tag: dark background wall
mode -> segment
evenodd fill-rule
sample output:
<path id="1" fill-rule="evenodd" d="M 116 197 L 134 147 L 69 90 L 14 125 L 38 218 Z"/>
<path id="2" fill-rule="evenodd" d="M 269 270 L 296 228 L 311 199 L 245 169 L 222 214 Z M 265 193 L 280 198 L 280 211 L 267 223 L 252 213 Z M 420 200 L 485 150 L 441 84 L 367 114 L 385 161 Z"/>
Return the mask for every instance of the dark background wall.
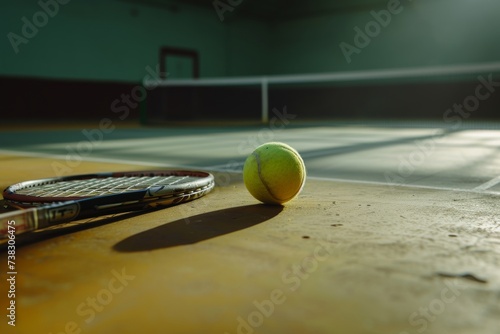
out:
<path id="1" fill-rule="evenodd" d="M 47 0 L 37 1 L 20 0 L 0 3 L 0 29 L 4 36 L 0 45 L 0 97 L 3 102 L 0 109 L 3 119 L 49 118 L 60 119 L 91 119 L 104 117 L 111 112 L 110 103 L 140 84 L 151 69 L 157 69 L 160 47 L 167 46 L 195 50 L 200 56 L 200 77 L 252 76 L 365 70 L 369 69 L 462 64 L 500 61 L 500 19 L 500 2 L 491 0 L 401 0 L 397 9 L 362 46 L 356 43 L 359 33 L 376 20 L 374 15 L 383 16 L 395 1 L 359 0 L 293 2 L 276 0 L 243 1 L 220 15 L 210 1 L 128 0 L 89 1 L 77 0 Z M 270 97 L 271 106 L 289 105 L 308 117 L 330 118 L 335 117 L 438 117 L 455 102 L 461 103 L 477 86 L 476 77 L 439 83 L 429 81 L 330 89 L 310 89 L 275 92 Z M 204 100 L 211 104 L 212 116 L 252 118 L 256 111 L 240 107 L 238 112 L 216 108 L 218 100 L 198 97 L 198 106 Z M 498 96 L 494 94 L 477 109 L 478 118 L 495 118 L 499 107 Z M 173 59 L 168 69 L 171 79 L 184 72 L 186 64 L 180 59 Z M 347 43 L 358 50 L 348 56 L 342 51 Z M 131 119 L 139 119 L 139 108 L 132 108 Z M 206 117 L 207 113 L 194 111 L 189 117 Z"/>

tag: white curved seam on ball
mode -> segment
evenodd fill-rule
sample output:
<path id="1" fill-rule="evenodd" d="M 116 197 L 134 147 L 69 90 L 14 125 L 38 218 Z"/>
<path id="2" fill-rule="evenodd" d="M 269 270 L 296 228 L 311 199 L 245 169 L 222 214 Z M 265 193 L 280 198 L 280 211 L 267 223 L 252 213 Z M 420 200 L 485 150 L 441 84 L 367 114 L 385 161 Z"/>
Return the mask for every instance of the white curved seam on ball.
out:
<path id="1" fill-rule="evenodd" d="M 256 160 L 258 171 L 258 176 L 261 182 L 264 186 L 266 189 L 268 193 L 273 199 L 277 201 L 282 201 L 276 197 L 271 191 L 267 184 L 263 179 L 261 175 L 261 166 L 260 157 L 257 153 L 253 152 L 252 155 L 254 155 Z"/>

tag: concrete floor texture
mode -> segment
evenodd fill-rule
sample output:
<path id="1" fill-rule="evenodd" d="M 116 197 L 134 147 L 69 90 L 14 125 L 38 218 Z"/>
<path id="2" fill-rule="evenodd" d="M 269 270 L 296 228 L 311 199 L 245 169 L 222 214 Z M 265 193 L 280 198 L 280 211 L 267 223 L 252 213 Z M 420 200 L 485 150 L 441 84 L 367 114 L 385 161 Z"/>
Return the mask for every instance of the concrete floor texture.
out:
<path id="1" fill-rule="evenodd" d="M 5 187 L 18 181 L 72 174 L 141 169 L 187 168 L 211 171 L 216 179 L 216 189 L 204 198 L 162 210 L 110 216 L 75 222 L 19 236 L 16 240 L 16 327 L 1 323 L 1 332 L 14 333 L 273 333 L 500 333 L 500 126 L 451 128 L 432 123 L 339 123 L 297 124 L 282 127 L 258 126 L 220 127 L 121 127 L 105 133 L 94 124 L 72 128 L 4 129 L 0 134 L 0 186 Z M 297 149 L 305 161 L 308 177 L 301 195 L 283 206 L 262 205 L 250 195 L 242 182 L 241 165 L 256 146 L 269 141 L 283 141 Z M 1 285 L 0 309 L 8 308 L 6 284 Z M 7 266 L 8 256 L 6 243 L 0 255 L 0 266 Z M 0 280 L 5 283 L 8 275 L 2 270 Z"/>

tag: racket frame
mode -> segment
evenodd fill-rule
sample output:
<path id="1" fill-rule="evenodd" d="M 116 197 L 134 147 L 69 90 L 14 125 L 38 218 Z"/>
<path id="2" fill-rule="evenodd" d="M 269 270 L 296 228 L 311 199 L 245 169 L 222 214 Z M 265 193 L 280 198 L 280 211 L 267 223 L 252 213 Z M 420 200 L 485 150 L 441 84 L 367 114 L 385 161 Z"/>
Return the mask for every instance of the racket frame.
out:
<path id="1" fill-rule="evenodd" d="M 181 170 L 166 170 L 164 171 L 144 171 L 86 174 L 21 182 L 8 187 L 4 190 L 3 195 L 7 203 L 11 202 L 20 207 L 34 206 L 26 209 L 0 214 L 0 238 L 7 238 L 10 231 L 15 224 L 15 235 L 71 221 L 112 214 L 142 210 L 155 207 L 173 205 L 202 197 L 214 188 L 214 178 L 212 174 L 205 172 Z M 107 178 L 134 177 L 146 177 L 164 176 L 188 176 L 199 178 L 186 183 L 182 183 L 165 186 L 161 185 L 155 185 L 137 190 L 130 190 L 122 193 L 90 197 L 37 197 L 15 193 L 21 189 L 67 181 Z"/>

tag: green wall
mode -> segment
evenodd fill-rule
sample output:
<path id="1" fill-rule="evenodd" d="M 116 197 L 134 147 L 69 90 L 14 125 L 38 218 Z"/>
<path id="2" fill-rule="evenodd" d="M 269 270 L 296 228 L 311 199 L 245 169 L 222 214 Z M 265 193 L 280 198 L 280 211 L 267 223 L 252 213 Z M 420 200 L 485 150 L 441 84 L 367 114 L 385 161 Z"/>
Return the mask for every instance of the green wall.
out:
<path id="1" fill-rule="evenodd" d="M 355 46 L 355 26 L 365 30 L 366 24 L 374 20 L 369 11 L 386 10 L 390 1 L 356 1 L 336 12 L 328 9 L 332 2 L 325 0 L 315 1 L 316 15 L 300 19 L 296 18 L 265 23 L 244 18 L 237 9 L 222 23 L 210 3 L 205 7 L 179 5 L 176 11 L 158 7 L 134 4 L 117 0 L 101 1 L 67 0 L 59 9 L 27 44 L 19 44 L 19 53 L 15 53 L 8 38 L 10 31 L 22 36 L 23 16 L 33 21 L 33 15 L 42 10 L 37 1 L 19 0 L 0 3 L 0 30 L 4 36 L 0 45 L 0 75 L 77 79 L 125 81 L 139 81 L 147 74 L 145 68 L 157 66 L 159 47 L 164 46 L 197 49 L 201 58 L 201 77 L 208 77 L 325 72 L 344 70 L 484 62 L 500 60 L 500 0 L 401 0 L 399 13 L 391 16 L 391 22 L 372 38 L 366 47 L 358 48 L 359 54 L 353 53 L 349 64 L 340 47 L 342 42 Z M 304 4 L 309 11 L 313 2 Z"/>
<path id="2" fill-rule="evenodd" d="M 221 22 L 212 6 L 205 8 L 184 5 L 178 6 L 178 11 L 171 11 L 166 8 L 140 5 L 116 1 L 95 1 L 73 0 L 61 6 L 57 13 L 38 29 L 38 33 L 25 44 L 18 45 L 19 53 L 15 53 L 7 34 L 12 32 L 22 37 L 23 17 L 27 17 L 33 23 L 33 15 L 42 10 L 37 1 L 20 0 L 0 3 L 0 30 L 4 36 L 0 45 L 0 75 L 77 79 L 132 81 L 141 80 L 147 74 L 145 66 L 156 67 L 158 61 L 159 47 L 164 46 L 197 49 L 200 54 L 201 77 L 237 75 L 250 75 L 261 71 L 265 66 L 262 62 L 267 44 L 261 40 L 269 34 L 261 32 L 266 29 L 264 24 L 248 20 L 241 20 L 233 23 Z M 136 15 L 131 15 L 133 10 L 137 10 Z M 250 65 L 245 65 L 250 57 Z M 45 2 L 54 0 L 41 0 Z"/>
<path id="3" fill-rule="evenodd" d="M 369 11 L 387 10 L 389 0 L 370 6 L 359 6 L 354 10 L 345 10 L 337 13 L 301 19 L 291 20 L 277 24 L 272 27 L 272 49 L 280 51 L 273 54 L 271 74 L 325 72 L 343 70 L 358 70 L 374 68 L 385 68 L 483 62 L 500 60 L 500 1 L 491 0 L 401 0 L 396 14 L 391 14 L 391 21 L 376 34 L 375 28 L 370 42 L 356 53 L 351 54 L 350 64 L 346 59 L 340 47 L 342 41 L 356 47 L 354 40 L 356 33 L 353 29 L 357 26 L 364 31 L 367 24 L 375 19 Z"/>

